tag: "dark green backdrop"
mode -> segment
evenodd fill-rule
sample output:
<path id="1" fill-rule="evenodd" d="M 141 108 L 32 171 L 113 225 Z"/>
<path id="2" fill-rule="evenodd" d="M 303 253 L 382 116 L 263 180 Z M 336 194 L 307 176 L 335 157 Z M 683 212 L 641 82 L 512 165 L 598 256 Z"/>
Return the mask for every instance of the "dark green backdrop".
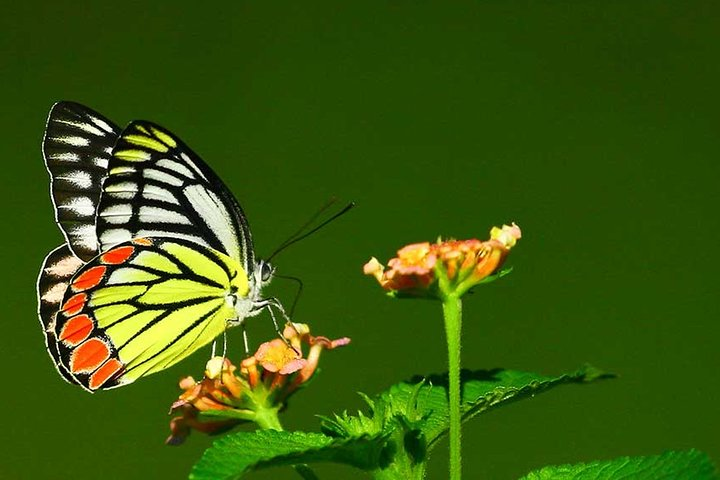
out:
<path id="1" fill-rule="evenodd" d="M 316 431 L 316 415 L 362 408 L 357 391 L 374 394 L 399 379 L 446 368 L 439 304 L 391 301 L 360 270 L 371 254 L 387 260 L 401 244 L 444 236 L 485 238 L 491 225 L 515 220 L 525 235 L 511 257 L 514 274 L 480 290 L 466 302 L 463 361 L 467 368 L 503 366 L 555 374 L 588 361 L 622 375 L 618 380 L 585 387 L 568 387 L 507 407 L 465 426 L 465 478 L 512 479 L 539 465 L 699 447 L 720 461 L 718 393 L 718 151 L 720 48 L 716 1 L 500 2 L 226 2 L 109 2 L 83 6 L 76 2 L 23 1 L 23 6 L 4 6 L 0 22 L 3 298 L 0 478 L 183 478 L 210 440 L 196 433 L 180 449 L 163 446 L 178 377 L 200 373 L 208 352 L 200 353 L 168 371 L 121 390 L 91 395 L 63 383 L 50 363 L 36 318 L 35 277 L 44 255 L 62 240 L 53 220 L 40 144 L 47 111 L 56 100 L 69 99 L 88 104 L 121 124 L 137 118 L 153 120 L 176 132 L 211 164 L 240 199 L 253 226 L 258 254 L 267 254 L 331 195 L 357 201 L 358 208 L 334 225 L 277 257 L 279 272 L 303 277 L 306 288 L 295 320 L 311 323 L 318 334 L 353 337 L 352 346 L 326 356 L 321 377 L 294 400 L 283 418 L 288 428 Z M 268 317 L 252 319 L 249 335 L 257 343 L 273 335 Z M 321 478 L 363 478 L 348 468 L 319 466 Z M 431 461 L 430 478 L 445 478 L 445 443 Z M 270 290 L 290 302 L 292 288 L 278 280 Z M 292 470 L 275 470 L 253 478 L 293 478 Z M 230 352 L 241 353 L 238 331 L 230 337 Z"/>

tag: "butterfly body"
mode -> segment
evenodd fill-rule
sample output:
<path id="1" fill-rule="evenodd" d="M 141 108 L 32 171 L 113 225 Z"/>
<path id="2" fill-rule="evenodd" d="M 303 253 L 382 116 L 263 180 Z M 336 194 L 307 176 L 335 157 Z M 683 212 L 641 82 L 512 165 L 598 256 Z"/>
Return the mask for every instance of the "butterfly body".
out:
<path id="1" fill-rule="evenodd" d="M 222 334 L 227 328 L 242 324 L 246 318 L 256 315 L 270 303 L 261 296 L 261 288 L 270 281 L 273 270 L 269 264 L 255 260 L 249 227 L 239 204 L 214 172 L 176 136 L 152 122 L 134 121 L 122 131 L 95 111 L 71 102 L 61 102 L 52 107 L 42 148 L 51 180 L 51 192 L 58 222 L 67 242 L 47 255 L 38 280 L 39 314 L 45 333 L 48 350 L 63 378 L 90 391 L 118 387 L 171 366 Z"/>

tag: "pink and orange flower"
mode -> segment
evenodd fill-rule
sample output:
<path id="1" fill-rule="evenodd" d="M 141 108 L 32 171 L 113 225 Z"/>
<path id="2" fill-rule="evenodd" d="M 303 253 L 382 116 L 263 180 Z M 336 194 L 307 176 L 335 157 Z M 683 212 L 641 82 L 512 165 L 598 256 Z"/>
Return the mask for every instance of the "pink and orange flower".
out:
<path id="1" fill-rule="evenodd" d="M 397 256 L 389 261 L 387 269 L 374 257 L 363 266 L 364 274 L 374 276 L 381 286 L 393 296 L 440 297 L 450 294 L 461 295 L 477 284 L 486 281 L 500 269 L 508 253 L 521 237 L 521 230 L 515 223 L 499 227 L 493 227 L 490 233 L 490 239 L 484 242 L 477 239 L 463 240 L 453 240 L 410 244 L 398 250 Z"/>
<path id="2" fill-rule="evenodd" d="M 312 378 L 317 369 L 320 356 L 323 350 L 328 350 L 347 345 L 351 340 L 346 337 L 334 340 L 319 336 L 312 336 L 306 324 L 293 323 L 286 326 L 283 332 L 284 340 L 279 338 L 263 343 L 253 356 L 245 358 L 237 368 L 228 358 L 214 357 L 207 362 L 204 378 L 199 382 L 190 377 L 183 378 L 179 384 L 184 391 L 171 406 L 171 412 L 178 412 L 182 415 L 173 418 L 170 423 L 171 434 L 165 442 L 170 445 L 181 445 L 192 429 L 211 434 L 223 432 L 240 423 L 253 422 L 260 424 L 267 420 L 268 414 L 275 415 L 286 406 L 288 398 Z M 303 357 L 303 346 L 309 347 L 307 356 Z M 217 420 L 207 420 L 207 416 L 217 417 Z"/>

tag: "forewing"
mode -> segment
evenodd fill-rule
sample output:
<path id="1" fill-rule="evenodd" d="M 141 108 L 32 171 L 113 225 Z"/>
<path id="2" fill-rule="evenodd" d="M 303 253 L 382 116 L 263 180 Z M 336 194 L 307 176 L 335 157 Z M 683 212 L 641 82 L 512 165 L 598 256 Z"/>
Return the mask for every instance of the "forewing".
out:
<path id="1" fill-rule="evenodd" d="M 100 114 L 79 104 L 71 102 L 59 102 L 52 107 L 47 122 L 43 144 L 43 153 L 46 166 L 51 178 L 51 195 L 54 206 L 56 220 L 72 252 L 82 260 L 87 261 L 98 254 L 98 240 L 95 227 L 95 217 L 102 190 L 102 183 L 107 173 L 107 169 L 113 147 L 121 130 Z"/>
<path id="2" fill-rule="evenodd" d="M 81 268 L 84 263 L 72 253 L 67 245 L 62 245 L 49 253 L 45 259 L 41 268 L 37 283 L 38 307 L 38 313 L 45 337 L 47 349 L 59 372 L 65 379 L 72 383 L 77 383 L 66 368 L 61 364 L 57 339 L 55 335 L 55 322 L 56 316 L 70 281 L 74 274 Z"/>
<path id="3" fill-rule="evenodd" d="M 254 264 L 251 235 L 244 215 L 237 201 L 213 171 L 179 139 L 163 128 L 150 122 L 134 121 L 123 131 L 113 151 L 98 212 L 97 231 L 102 251 L 114 245 L 139 237 L 163 237 L 180 238 L 224 253 L 240 262 L 246 272 L 250 272 Z"/>
<path id="4" fill-rule="evenodd" d="M 226 329 L 227 321 L 237 316 L 228 294 L 248 295 L 247 278 L 239 263 L 222 253 L 182 239 L 154 238 L 139 238 L 115 246 L 82 267 L 73 277 L 60 305 L 54 330 L 60 362 L 73 378 L 87 390 L 107 389 L 128 384 L 143 376 L 165 369 L 207 344 Z"/>

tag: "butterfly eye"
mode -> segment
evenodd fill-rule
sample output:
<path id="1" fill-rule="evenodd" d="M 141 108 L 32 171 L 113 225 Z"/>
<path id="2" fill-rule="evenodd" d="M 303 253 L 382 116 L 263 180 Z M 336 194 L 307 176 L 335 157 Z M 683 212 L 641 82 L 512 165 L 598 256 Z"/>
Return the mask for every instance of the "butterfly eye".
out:
<path id="1" fill-rule="evenodd" d="M 273 265 L 269 263 L 265 262 L 261 262 L 260 268 L 261 270 L 261 281 L 264 283 L 270 281 L 270 280 L 274 273 L 275 269 Z"/>
<path id="2" fill-rule="evenodd" d="M 236 294 L 234 292 L 226 297 L 227 304 L 231 307 L 233 308 L 236 306 L 238 299 Z"/>

